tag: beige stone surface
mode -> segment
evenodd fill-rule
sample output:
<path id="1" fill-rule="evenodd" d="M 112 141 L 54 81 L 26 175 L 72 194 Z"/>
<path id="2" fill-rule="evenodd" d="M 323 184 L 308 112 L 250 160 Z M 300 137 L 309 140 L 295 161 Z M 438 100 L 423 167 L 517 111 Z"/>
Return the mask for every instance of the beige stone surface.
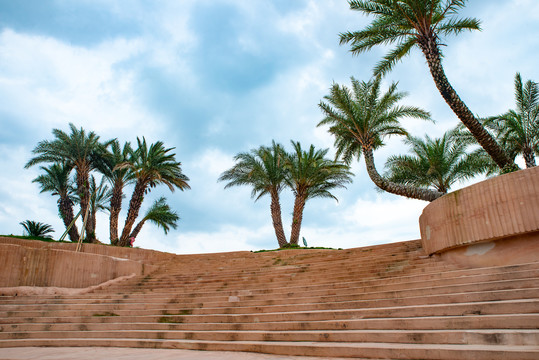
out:
<path id="1" fill-rule="evenodd" d="M 133 274 L 144 275 L 144 264 L 138 261 L 97 254 L 70 251 L 47 247 L 41 248 L 34 248 L 20 245 L 0 243 L 0 263 L 5 264 L 0 275 L 0 287 L 27 286 L 81 288 L 97 285 L 116 278 Z"/>
<path id="2" fill-rule="evenodd" d="M 0 296 L 20 296 L 43 295 L 81 295 L 89 293 L 96 290 L 102 290 L 109 286 L 117 284 L 130 279 L 136 275 L 134 272 L 133 274 L 119 277 L 105 282 L 98 285 L 91 286 L 84 288 L 75 288 L 53 287 L 24 286 L 4 287 L 0 287 Z"/>
<path id="3" fill-rule="evenodd" d="M 539 238 L 539 166 L 495 177 L 450 193 L 432 202 L 426 206 L 419 220 L 423 247 L 428 254 L 437 253 L 461 246 L 465 246 L 480 242 L 484 242 L 527 234 L 535 234 Z"/>
<path id="4" fill-rule="evenodd" d="M 463 246 L 445 251 L 440 254 L 442 260 L 451 262 L 466 266 L 477 267 L 498 266 L 528 263 L 539 261 L 539 233 L 533 233 L 502 239 Z"/>
<path id="5" fill-rule="evenodd" d="M 318 357 L 284 356 L 241 352 L 226 352 L 156 349 L 111 348 L 88 347 L 74 348 L 48 348 L 30 347 L 28 348 L 0 348 L 0 360 L 69 360 L 73 359 L 80 360 L 98 360 L 102 359 L 113 360 L 318 360 L 323 359 Z M 343 358 L 330 358 L 333 360 L 340 360 Z"/>

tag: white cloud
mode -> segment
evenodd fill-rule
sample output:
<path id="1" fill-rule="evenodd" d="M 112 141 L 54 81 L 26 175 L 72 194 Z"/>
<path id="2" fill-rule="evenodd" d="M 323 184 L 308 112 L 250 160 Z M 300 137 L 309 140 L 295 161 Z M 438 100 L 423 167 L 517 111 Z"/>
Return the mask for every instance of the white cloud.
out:
<path id="1" fill-rule="evenodd" d="M 47 129 L 55 127 L 64 128 L 69 121 L 89 128 L 99 133 L 112 133 L 121 129 L 136 128 L 139 132 L 152 133 L 156 127 L 150 124 L 148 113 L 138 107 L 133 89 L 133 73 L 117 65 L 141 52 L 144 48 L 141 42 L 118 39 L 105 42 L 94 48 L 90 49 L 68 45 L 52 38 L 17 33 L 10 30 L 4 30 L 0 36 L 0 52 L 10 55 L 0 57 L 0 79 L 4 85 L 0 87 L 0 93 L 8 99 L 0 108 L 12 113 L 16 110 L 18 116 Z"/>
<path id="2" fill-rule="evenodd" d="M 2 199 L 2 205 L 0 208 L 0 233 L 5 234 L 10 234 L 21 235 L 23 230 L 19 223 L 25 220 L 30 220 L 50 224 L 56 231 L 55 236 L 59 237 L 63 231 L 63 224 L 57 214 L 56 200 L 49 194 L 43 194 L 39 195 L 39 186 L 31 181 L 40 173 L 35 169 L 24 170 L 23 167 L 28 159 L 28 149 L 22 146 L 16 147 L 10 147 L 0 144 L 0 151 L 3 155 L 0 159 L 0 185 L 0 199 Z"/>
<path id="3" fill-rule="evenodd" d="M 162 236 L 156 234 L 157 229 L 144 228 L 134 245 L 144 248 L 148 248 L 180 254 L 209 253 L 219 252 L 261 250 L 260 244 L 272 244 L 269 248 L 278 248 L 272 226 L 267 226 L 259 228 L 243 227 L 232 225 L 223 225 L 216 231 L 207 232 L 199 231 L 194 231 L 177 234 L 171 239 L 164 241 Z"/>
<path id="4" fill-rule="evenodd" d="M 302 227 L 302 234 L 306 239 L 309 246 L 320 246 L 338 248 L 348 248 L 400 241 L 420 239 L 418 219 L 423 209 L 428 203 L 396 196 L 388 197 L 380 195 L 371 200 L 361 198 L 350 205 L 339 209 L 337 213 L 332 214 L 331 218 L 338 222 L 338 226 L 328 226 L 322 227 L 314 225 Z"/>

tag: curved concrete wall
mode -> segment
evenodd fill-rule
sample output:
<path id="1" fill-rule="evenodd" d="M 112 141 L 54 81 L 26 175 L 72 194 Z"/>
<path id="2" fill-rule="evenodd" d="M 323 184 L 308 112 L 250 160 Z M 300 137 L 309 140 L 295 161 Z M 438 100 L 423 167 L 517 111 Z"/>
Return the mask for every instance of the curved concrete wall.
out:
<path id="1" fill-rule="evenodd" d="M 3 264 L 3 269 L 0 273 L 0 287 L 30 286 L 49 287 L 83 288 L 100 284 L 119 277 L 133 274 L 142 275 L 153 271 L 156 267 L 148 263 L 125 258 L 130 257 L 157 260 L 168 258 L 174 255 L 139 249 L 120 249 L 108 246 L 85 244 L 85 252 L 76 252 L 72 250 L 65 250 L 77 245 L 19 239 L 2 238 L 0 242 L 0 263 Z M 109 256 L 110 252 L 115 256 L 118 251 L 123 257 Z M 108 255 L 99 254 L 94 252 L 102 252 Z M 89 253 L 88 250 L 95 250 Z"/>
<path id="2" fill-rule="evenodd" d="M 539 166 L 495 177 L 445 195 L 426 206 L 419 220 L 422 243 L 425 250 L 428 254 L 437 253 L 465 245 L 536 233 L 539 239 Z"/>

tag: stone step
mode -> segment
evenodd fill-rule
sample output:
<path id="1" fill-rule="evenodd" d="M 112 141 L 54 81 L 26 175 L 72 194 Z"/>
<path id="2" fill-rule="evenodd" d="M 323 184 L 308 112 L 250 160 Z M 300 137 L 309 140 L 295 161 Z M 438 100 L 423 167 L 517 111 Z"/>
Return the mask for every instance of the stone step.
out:
<path id="1" fill-rule="evenodd" d="M 268 270 L 279 272 L 286 271 L 293 267 L 311 270 L 317 272 L 323 271 L 336 272 L 344 267 L 354 271 L 368 273 L 368 269 L 377 269 L 392 263 L 401 262 L 428 262 L 430 260 L 420 259 L 418 255 L 400 255 L 391 257 L 393 256 L 363 259 L 361 262 L 356 259 L 350 259 L 345 262 L 341 262 L 330 259 L 326 259 L 322 262 L 310 262 L 304 263 L 295 261 L 291 259 L 276 258 L 269 262 L 261 262 L 257 259 L 252 265 L 245 261 L 239 268 L 226 269 L 218 263 L 214 264 L 205 264 L 184 266 L 186 264 L 176 265 L 170 265 L 156 272 L 156 274 L 181 281 L 187 281 L 201 277 L 208 282 L 217 281 L 237 275 L 263 274 L 268 272 Z M 217 278 L 208 278 L 207 275 L 219 272 Z M 442 266 L 455 267 L 455 265 L 441 264 Z"/>
<path id="2" fill-rule="evenodd" d="M 221 341 L 146 339 L 98 339 L 68 338 L 58 340 L 46 339 L 0 340 L 0 347 L 10 344 L 9 346 L 59 346 L 90 346 L 166 348 L 215 351 L 235 351 L 258 352 L 280 355 L 330 357 L 410 359 L 425 359 L 452 360 L 456 359 L 491 360 L 495 359 L 514 360 L 539 359 L 539 348 L 534 346 L 484 345 L 451 345 L 429 344 L 378 343 L 300 342 L 234 341 L 236 342 Z"/>
<path id="3" fill-rule="evenodd" d="M 278 284 L 272 284 L 262 288 L 259 286 L 247 283 L 242 284 L 224 283 L 218 288 L 214 289 L 209 289 L 201 287 L 194 291 L 179 284 L 170 284 L 165 288 L 146 288 L 145 294 L 149 293 L 156 295 L 163 293 L 169 293 L 176 289 L 180 289 L 191 298 L 197 295 L 207 297 L 215 295 L 233 295 L 234 290 L 243 289 L 241 290 L 249 289 L 251 294 L 288 293 L 299 290 L 303 293 L 322 289 L 329 290 L 359 288 L 367 288 L 371 290 L 381 289 L 385 288 L 395 290 L 413 287 L 417 284 L 425 286 L 436 286 L 440 284 L 440 279 L 426 276 L 420 276 L 416 277 L 404 277 L 397 280 L 390 279 L 386 280 L 378 279 L 370 281 L 355 281 L 332 283 L 331 284 L 306 282 L 310 285 L 295 284 L 288 282 L 282 283 L 283 286 L 279 287 Z M 525 270 L 512 273 L 482 274 L 456 277 L 443 279 L 443 285 L 462 284 L 477 282 L 491 282 L 505 280 L 513 280 L 531 278 L 539 279 L 539 270 Z M 134 296 L 138 293 L 134 293 L 129 296 Z"/>
<path id="4" fill-rule="evenodd" d="M 335 310 L 298 311 L 248 314 L 222 314 L 192 315 L 181 312 L 174 315 L 161 315 L 145 310 L 136 311 L 137 315 L 133 315 L 133 310 L 118 310 L 114 312 L 98 312 L 83 310 L 11 312 L 0 312 L 0 316 L 5 324 L 18 323 L 23 321 L 32 322 L 50 323 L 59 322 L 80 322 L 83 318 L 85 322 L 156 322 L 179 323 L 257 323 L 294 321 L 299 322 L 354 319 L 363 318 L 395 318 L 444 316 L 509 314 L 513 313 L 526 314 L 539 313 L 539 299 L 525 299 L 521 300 L 512 300 L 468 303 L 450 304 L 446 303 L 430 305 L 424 305 Z"/>
<path id="5" fill-rule="evenodd" d="M 97 296 L 91 297 L 80 296 L 74 297 L 42 296 L 16 297 L 10 297 L 10 300 L 4 300 L 2 304 L 72 304 L 111 303 L 134 302 L 182 304 L 184 306 L 194 303 L 193 307 L 212 306 L 217 303 L 230 305 L 231 296 L 236 296 L 244 304 L 252 306 L 259 305 L 268 305 L 312 302 L 317 300 L 324 301 L 333 301 L 337 300 L 348 301 L 372 299 L 423 296 L 468 292 L 489 291 L 497 291 L 534 288 L 538 282 L 536 278 L 527 278 L 466 284 L 454 284 L 447 286 L 434 286 L 413 288 L 411 284 L 400 284 L 398 289 L 389 288 L 388 290 L 365 292 L 372 290 L 377 290 L 372 287 L 361 287 L 336 290 L 302 291 L 267 294 L 263 293 L 257 294 L 251 290 L 231 291 L 220 294 L 208 293 L 201 297 L 197 297 L 191 294 L 180 295 L 176 292 L 165 294 L 144 294 Z M 423 286 L 422 282 L 416 282 L 415 286 Z"/>
<path id="6" fill-rule="evenodd" d="M 261 262 L 257 259 L 253 264 L 244 263 L 238 268 L 226 269 L 216 264 L 202 264 L 188 272 L 186 270 L 192 267 L 192 265 L 186 266 L 184 264 L 170 265 L 156 272 L 156 274 L 169 277 L 183 281 L 199 277 L 205 277 L 211 273 L 219 272 L 218 279 L 225 277 L 231 277 L 235 275 L 246 275 L 254 273 L 267 273 L 269 270 L 274 271 L 285 271 L 291 267 L 303 268 L 318 272 L 323 271 L 336 272 L 344 267 L 348 268 L 355 271 L 361 271 L 365 269 L 374 269 L 385 266 L 392 263 L 403 262 L 410 265 L 417 264 L 433 264 L 444 267 L 459 267 L 455 264 L 441 263 L 425 258 L 419 254 L 380 255 L 382 256 L 360 259 L 347 259 L 347 261 L 342 261 L 326 258 L 322 261 L 314 259 L 308 262 L 298 262 L 293 259 L 281 258 L 275 258 L 268 262 Z M 213 279 L 206 279 L 205 280 L 210 281 Z"/>
<path id="7" fill-rule="evenodd" d="M 12 332 L 43 331 L 87 331 L 120 330 L 124 331 L 141 330 L 153 330 L 168 331 L 173 330 L 196 331 L 310 331 L 351 330 L 441 330 L 499 329 L 502 323 L 504 329 L 537 329 L 539 322 L 539 314 L 502 314 L 500 315 L 482 315 L 415 317 L 390 319 L 382 318 L 294 322 L 290 321 L 259 323 L 238 323 L 234 324 L 226 323 L 178 323 L 156 322 L 123 323 L 109 321 L 95 322 L 51 323 L 28 322 L 8 324 L 4 323 L 0 325 L 0 330 Z"/>
<path id="8" fill-rule="evenodd" d="M 153 311 L 153 313 L 165 314 L 173 312 L 178 313 L 182 311 L 192 314 L 237 313 L 264 313 L 273 312 L 296 311 L 300 309 L 304 311 L 312 310 L 349 309 L 388 306 L 407 306 L 423 304 L 430 304 L 489 301 L 519 299 L 534 299 L 539 297 L 539 288 L 491 291 L 485 291 L 465 293 L 434 295 L 389 298 L 379 297 L 374 299 L 352 300 L 347 301 L 337 297 L 323 301 L 318 298 L 306 298 L 306 302 L 298 303 L 272 304 L 266 303 L 262 305 L 249 305 L 245 302 L 237 303 L 228 301 L 224 302 L 195 304 L 189 303 L 154 302 L 90 303 L 66 304 L 16 304 L 4 305 L 0 308 L 5 312 L 24 311 L 59 311 L 63 310 L 78 311 L 84 310 L 97 312 L 122 310 L 127 311 L 136 311 L 139 315 L 141 311 Z M 28 313 L 28 317 L 36 315 Z"/>
<path id="9" fill-rule="evenodd" d="M 292 297 L 320 297 L 336 295 L 344 296 L 351 295 L 358 295 L 363 293 L 413 292 L 424 294 L 456 292 L 463 288 L 471 292 L 477 285 L 480 289 L 499 290 L 517 288 L 535 287 L 539 278 L 535 277 L 529 278 L 514 278 L 496 281 L 472 282 L 481 279 L 465 278 L 456 278 L 450 281 L 439 282 L 435 281 L 430 282 L 420 281 L 386 284 L 379 280 L 378 285 L 368 286 L 354 283 L 341 287 L 327 287 L 317 285 L 279 288 L 269 290 L 258 288 L 230 289 L 219 292 L 179 293 L 172 288 L 166 293 L 129 294 L 128 298 L 142 297 L 146 299 L 157 298 L 171 298 L 175 301 L 186 301 L 191 300 L 200 301 L 201 297 L 207 301 L 216 301 L 220 300 L 228 301 L 229 296 L 239 296 L 243 299 L 250 300 L 260 297 L 267 299 L 288 299 Z"/>
<path id="10" fill-rule="evenodd" d="M 539 267 L 534 268 L 514 268 L 510 271 L 504 268 L 494 269 L 485 269 L 484 271 L 470 270 L 465 271 L 459 270 L 444 272 L 409 274 L 401 274 L 397 277 L 381 278 L 377 277 L 371 278 L 360 278 L 349 276 L 345 277 L 341 277 L 338 282 L 330 273 L 323 277 L 317 276 L 318 280 L 311 285 L 316 286 L 331 286 L 344 287 L 351 283 L 360 283 L 364 286 L 382 281 L 385 283 L 403 282 L 403 280 L 418 281 L 434 281 L 442 279 L 474 278 L 478 279 L 482 277 L 492 279 L 499 279 L 511 277 L 525 272 L 536 277 L 539 273 Z M 257 284 L 258 282 L 244 280 L 239 275 L 229 281 L 221 282 L 216 286 L 203 286 L 199 283 L 187 284 L 170 280 L 164 281 L 162 285 L 153 287 L 147 283 L 144 284 L 145 289 L 150 289 L 154 291 L 161 289 L 169 290 L 172 287 L 185 289 L 186 291 L 195 290 L 206 292 L 217 289 L 223 289 L 224 286 L 231 287 L 236 285 L 241 286 L 245 284 Z M 279 279 L 268 282 L 266 277 L 261 281 L 264 285 L 264 289 L 280 288 L 293 282 L 296 287 L 296 282 L 303 282 L 304 279 L 296 278 L 293 275 L 292 278 Z M 115 290 L 124 288 L 132 291 L 133 284 L 126 283 L 118 285 Z"/>
<path id="11" fill-rule="evenodd" d="M 328 331 L 192 331 L 132 330 L 127 332 L 122 330 L 79 331 L 76 336 L 80 338 L 109 338 L 120 339 L 127 338 L 150 339 L 224 341 L 286 341 L 351 342 L 411 343 L 422 344 L 444 344 L 511 345 L 539 345 L 539 330 L 502 330 L 498 329 L 486 330 L 474 329 L 472 330 L 352 330 Z M 0 332 L 0 340 L 11 339 L 61 339 L 73 337 L 73 331 L 25 331 L 23 332 Z"/>

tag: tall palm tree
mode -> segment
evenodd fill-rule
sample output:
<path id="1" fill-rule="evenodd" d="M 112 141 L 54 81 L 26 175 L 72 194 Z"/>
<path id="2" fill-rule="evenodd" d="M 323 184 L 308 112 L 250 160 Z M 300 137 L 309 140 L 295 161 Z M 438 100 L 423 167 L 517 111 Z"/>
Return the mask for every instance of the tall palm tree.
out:
<path id="1" fill-rule="evenodd" d="M 51 225 L 29 220 L 24 221 L 19 224 L 23 226 L 27 236 L 36 237 L 46 238 L 51 239 L 52 237 L 50 233 L 55 232 L 51 226 Z"/>
<path id="2" fill-rule="evenodd" d="M 291 189 L 295 196 L 292 226 L 290 240 L 290 245 L 298 245 L 299 236 L 303 217 L 303 211 L 307 200 L 317 197 L 328 197 L 338 200 L 330 191 L 335 188 L 344 188 L 344 184 L 353 182 L 351 178 L 352 174 L 344 163 L 330 160 L 325 157 L 329 149 L 317 150 L 312 144 L 308 151 L 302 150 L 300 143 L 292 141 L 293 148 L 293 152 L 287 156 L 286 166 L 287 172 L 285 180 L 287 184 Z"/>
<path id="3" fill-rule="evenodd" d="M 133 181 L 133 174 L 130 167 L 124 166 L 126 164 L 130 163 L 133 155 L 133 150 L 129 142 L 125 143 L 122 149 L 118 140 L 114 140 L 110 146 L 109 156 L 107 158 L 104 175 L 109 182 L 112 188 L 112 193 L 110 201 L 110 214 L 109 229 L 110 243 L 117 246 L 119 241 L 118 226 L 119 215 L 121 211 L 123 197 L 124 197 L 123 191 L 125 186 L 129 184 Z"/>
<path id="4" fill-rule="evenodd" d="M 489 166 L 488 158 L 477 156 L 466 152 L 467 145 L 449 132 L 439 138 L 431 139 L 428 135 L 423 139 L 410 136 L 406 138 L 405 143 L 410 147 L 411 155 L 390 156 L 385 164 L 388 171 L 386 177 L 392 182 L 419 187 L 431 188 L 443 193 L 447 193 L 451 186 L 459 181 L 467 180 L 487 171 Z"/>
<path id="5" fill-rule="evenodd" d="M 66 229 L 69 228 L 68 234 L 71 241 L 76 242 L 79 238 L 79 233 L 76 224 L 72 224 L 74 219 L 73 202 L 74 188 L 73 190 L 72 181 L 70 177 L 70 168 L 64 164 L 56 163 L 46 167 L 39 167 L 45 172 L 33 180 L 34 183 L 38 183 L 41 189 L 40 193 L 47 192 L 51 192 L 53 196 L 58 194 L 59 198 L 57 202 L 59 213 L 66 227 Z M 72 223 L 71 229 L 69 227 Z"/>
<path id="6" fill-rule="evenodd" d="M 374 70 L 375 75 L 381 75 L 390 71 L 397 62 L 410 53 L 415 46 L 419 47 L 426 59 L 432 77 L 440 93 L 448 105 L 500 168 L 516 166 L 507 155 L 502 148 L 475 117 L 458 95 L 447 79 L 442 65 L 441 38 L 448 35 L 457 35 L 464 31 L 480 30 L 480 21 L 474 18 L 457 18 L 458 11 L 465 6 L 466 0 L 369 0 L 363 1 L 349 0 L 350 8 L 368 15 L 372 15 L 374 19 L 367 27 L 359 31 L 340 33 L 340 44 L 351 43 L 351 52 L 357 54 L 368 51 L 378 45 L 395 45 L 376 66 Z"/>
<path id="7" fill-rule="evenodd" d="M 145 195 L 152 188 L 160 184 L 166 184 L 171 192 L 177 188 L 182 190 L 190 188 L 187 182 L 190 179 L 182 173 L 181 167 L 181 163 L 176 161 L 175 154 L 170 152 L 175 148 L 165 148 L 163 142 L 159 141 L 148 146 L 144 137 L 142 140 L 137 138 L 138 146 L 133 155 L 132 161 L 117 166 L 117 170 L 126 168 L 131 170 L 136 181 L 134 190 L 131 198 L 127 216 L 119 242 L 120 246 L 128 246 L 132 228 L 138 216 L 139 211 Z"/>
<path id="8" fill-rule="evenodd" d="M 166 202 L 166 198 L 162 197 L 157 200 L 154 203 L 148 210 L 145 215 L 138 223 L 134 228 L 129 237 L 130 239 L 135 240 L 142 228 L 142 227 L 146 221 L 152 222 L 159 227 L 161 227 L 166 235 L 170 228 L 176 229 L 179 218 L 176 212 L 172 211 L 170 207 Z"/>
<path id="9" fill-rule="evenodd" d="M 80 203 L 82 214 L 85 214 L 89 204 L 90 194 L 90 187 L 89 180 L 90 172 L 98 167 L 102 164 L 102 160 L 106 153 L 106 146 L 111 142 L 101 143 L 99 140 L 99 136 L 92 132 L 87 133 L 83 128 L 77 129 L 71 122 L 69 125 L 71 132 L 70 134 L 58 129 L 53 129 L 54 141 L 43 140 L 34 148 L 33 152 L 36 156 L 31 159 L 25 166 L 27 168 L 39 163 L 63 163 L 70 169 L 75 169 L 76 173 L 76 178 L 77 192 L 80 199 Z M 95 229 L 95 225 L 90 218 L 86 225 L 86 236 L 88 242 L 95 242 L 95 234 L 92 229 Z"/>
<path id="10" fill-rule="evenodd" d="M 227 181 L 225 188 L 248 185 L 252 187 L 251 195 L 256 201 L 265 195 L 270 195 L 271 201 L 270 207 L 272 220 L 279 247 L 286 247 L 288 244 L 283 228 L 282 221 L 280 200 L 279 196 L 285 184 L 286 170 L 284 166 L 286 155 L 282 146 L 274 141 L 272 141 L 272 145 L 268 147 L 262 146 L 249 152 L 239 153 L 234 157 L 235 165 L 231 168 L 221 174 L 219 181 Z"/>
<path id="11" fill-rule="evenodd" d="M 397 135 L 407 135 L 405 129 L 400 126 L 399 120 L 406 117 L 425 119 L 430 119 L 429 113 L 417 107 L 396 105 L 407 94 L 397 91 L 397 86 L 394 82 L 385 94 L 381 94 L 380 89 L 381 77 L 376 78 L 367 82 L 360 82 L 352 77 L 352 90 L 334 83 L 330 90 L 330 95 L 323 97 L 327 102 L 321 101 L 319 105 L 325 117 L 317 126 L 330 125 L 329 131 L 335 138 L 336 156 L 343 159 L 346 164 L 350 164 L 354 157 L 360 158 L 363 153 L 368 174 L 377 187 L 385 191 L 410 198 L 432 201 L 444 194 L 440 192 L 392 182 L 382 177 L 376 169 L 374 161 L 373 151 L 384 145 L 383 140 L 386 136 Z"/>
<path id="12" fill-rule="evenodd" d="M 514 82 L 515 90 L 516 109 L 510 110 L 504 114 L 487 119 L 487 125 L 496 129 L 496 133 L 500 144 L 516 155 L 523 155 L 527 168 L 536 166 L 535 156 L 539 154 L 539 84 L 530 80 L 523 84 L 520 73 L 516 73 Z"/>

